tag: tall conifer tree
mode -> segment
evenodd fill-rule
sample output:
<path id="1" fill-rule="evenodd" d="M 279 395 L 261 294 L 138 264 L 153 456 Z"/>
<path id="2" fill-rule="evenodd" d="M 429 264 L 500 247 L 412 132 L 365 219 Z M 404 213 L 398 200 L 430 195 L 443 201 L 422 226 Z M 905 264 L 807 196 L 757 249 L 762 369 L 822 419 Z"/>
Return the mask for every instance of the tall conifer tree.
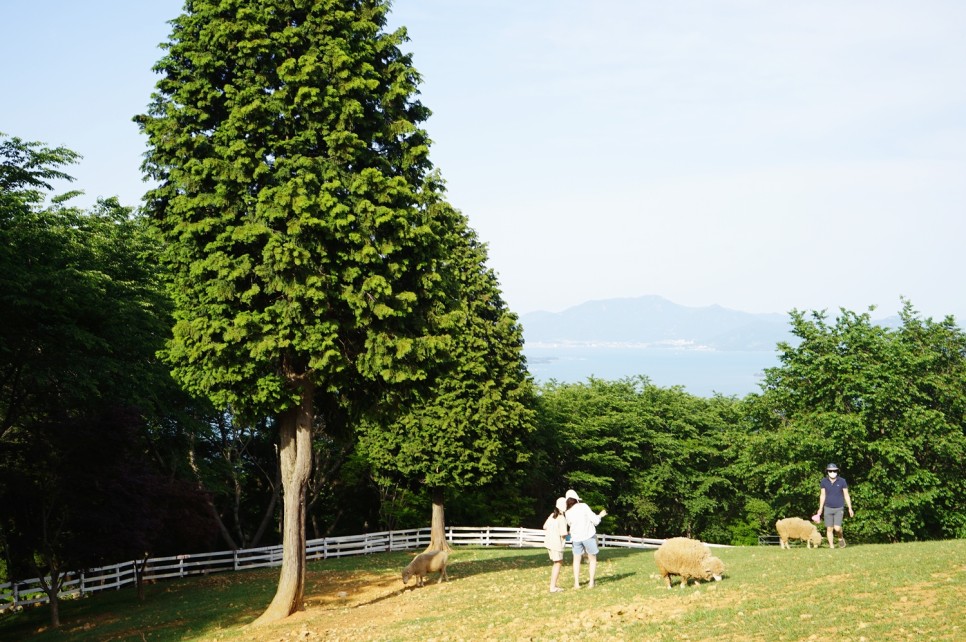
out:
<path id="1" fill-rule="evenodd" d="M 301 607 L 305 573 L 305 491 L 311 464 L 312 432 L 329 405 L 348 394 L 376 396 L 392 384 L 424 380 L 433 355 L 448 342 L 432 316 L 448 305 L 438 297 L 444 221 L 434 218 L 422 189 L 432 189 L 427 135 L 419 126 L 430 114 L 416 98 L 418 77 L 409 56 L 399 51 L 406 31 L 385 32 L 388 3 L 380 0 L 187 0 L 183 14 L 175 19 L 164 58 L 155 66 L 161 75 L 148 114 L 137 118 L 149 141 L 144 172 L 159 185 L 148 193 L 147 205 L 165 242 L 165 256 L 177 309 L 174 333 L 166 354 L 183 386 L 251 416 L 277 415 L 284 491 L 283 561 L 277 594 L 259 622 L 283 618 Z"/>
<path id="2" fill-rule="evenodd" d="M 379 404 L 388 410 L 361 424 L 360 441 L 378 479 L 383 482 L 399 477 L 428 486 L 432 500 L 431 539 L 427 550 L 446 549 L 444 507 L 445 490 L 485 485 L 506 469 L 523 464 L 530 456 L 520 438 L 533 427 L 532 385 L 524 364 L 522 327 L 502 299 L 495 273 L 486 266 L 487 252 L 462 214 L 443 201 L 438 200 L 429 206 L 435 218 L 446 222 L 447 235 L 440 241 L 449 260 L 440 266 L 446 303 L 433 318 L 433 323 L 451 340 L 445 352 L 437 358 L 425 382 L 404 397 L 394 394 Z"/>
<path id="3" fill-rule="evenodd" d="M 401 402 L 442 384 L 456 362 L 466 308 L 458 269 L 470 245 L 450 242 L 464 233 L 465 221 L 442 204 L 442 185 L 431 173 L 427 137 L 420 125 L 430 114 L 417 99 L 418 76 L 408 55 L 401 52 L 406 30 L 385 31 L 388 2 L 377 0 L 188 0 L 183 14 L 175 19 L 164 57 L 155 68 L 161 75 L 148 114 L 137 118 L 149 141 L 144 172 L 159 185 L 148 193 L 147 204 L 162 238 L 176 309 L 174 332 L 165 354 L 182 386 L 251 417 L 277 416 L 284 497 L 283 560 L 276 597 L 258 620 L 267 623 L 300 609 L 305 580 L 305 511 L 313 432 L 334 409 L 384 405 L 406 412 Z M 510 332 L 508 351 L 522 374 L 521 341 Z"/>

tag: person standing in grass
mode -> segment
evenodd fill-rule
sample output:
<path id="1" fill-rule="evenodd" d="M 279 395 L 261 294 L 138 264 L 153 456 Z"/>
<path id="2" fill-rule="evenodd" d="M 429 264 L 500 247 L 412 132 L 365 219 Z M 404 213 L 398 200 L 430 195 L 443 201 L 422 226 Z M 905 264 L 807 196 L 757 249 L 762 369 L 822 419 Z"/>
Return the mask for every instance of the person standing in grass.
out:
<path id="1" fill-rule="evenodd" d="M 607 515 L 606 509 L 595 514 L 587 504 L 581 502 L 579 497 L 573 489 L 566 491 L 566 519 L 570 528 L 571 540 L 573 548 L 573 559 L 574 589 L 580 589 L 579 579 L 581 559 L 585 552 L 588 556 L 589 579 L 588 588 L 594 588 L 597 560 L 599 550 L 596 541 L 596 527 L 602 518 Z"/>
<path id="2" fill-rule="evenodd" d="M 556 500 L 555 508 L 544 523 L 543 528 L 545 532 L 544 544 L 547 549 L 552 565 L 550 581 L 550 592 L 554 593 L 564 591 L 557 585 L 563 561 L 565 544 L 568 527 L 564 513 L 567 507 L 565 498 L 561 497 Z"/>
<path id="3" fill-rule="evenodd" d="M 854 513 L 846 479 L 838 475 L 838 466 L 834 463 L 829 463 L 826 467 L 826 476 L 821 479 L 820 486 L 819 506 L 817 514 L 823 516 L 827 532 L 827 538 L 830 548 L 835 548 L 834 536 L 838 536 L 839 547 L 846 547 L 843 526 L 844 513 L 846 506 L 850 517 L 854 517 Z"/>

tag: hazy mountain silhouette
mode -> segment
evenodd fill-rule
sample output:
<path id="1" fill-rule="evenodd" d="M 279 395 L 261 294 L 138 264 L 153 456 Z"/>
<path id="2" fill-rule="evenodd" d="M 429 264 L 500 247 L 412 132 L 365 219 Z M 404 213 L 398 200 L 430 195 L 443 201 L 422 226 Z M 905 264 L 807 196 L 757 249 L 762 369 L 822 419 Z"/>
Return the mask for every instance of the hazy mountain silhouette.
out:
<path id="1" fill-rule="evenodd" d="M 780 341 L 796 342 L 791 334 L 788 315 L 776 313 L 749 313 L 729 309 L 716 305 L 704 307 L 689 307 L 676 304 L 659 296 L 637 297 L 590 301 L 556 313 L 540 311 L 520 315 L 527 345 L 566 344 L 594 345 L 646 344 L 650 347 L 685 347 L 721 350 L 754 351 L 773 350 Z"/>

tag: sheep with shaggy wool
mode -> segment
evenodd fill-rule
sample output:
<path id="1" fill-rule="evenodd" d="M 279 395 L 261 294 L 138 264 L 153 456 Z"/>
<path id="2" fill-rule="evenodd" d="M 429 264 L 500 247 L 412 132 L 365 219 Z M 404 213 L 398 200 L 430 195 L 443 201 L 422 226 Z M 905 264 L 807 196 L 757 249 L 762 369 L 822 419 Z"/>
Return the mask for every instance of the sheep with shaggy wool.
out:
<path id="1" fill-rule="evenodd" d="M 432 572 L 439 572 L 439 578 L 438 583 L 448 579 L 446 572 L 446 567 L 448 560 L 448 551 L 435 550 L 425 552 L 416 556 L 402 572 L 402 580 L 405 585 L 414 575 L 417 579 L 416 586 L 423 586 L 424 582 L 425 576 Z"/>
<path id="2" fill-rule="evenodd" d="M 814 524 L 802 518 L 793 517 L 778 520 L 775 525 L 780 541 L 780 546 L 784 549 L 791 548 L 789 544 L 789 540 L 801 540 L 806 542 L 808 548 L 817 548 L 821 545 L 822 537 Z"/>
<path id="3" fill-rule="evenodd" d="M 680 585 L 682 589 L 686 587 L 689 580 L 695 580 L 696 584 L 702 580 L 707 581 L 712 580 L 721 581 L 724 570 L 723 562 L 718 558 L 712 555 L 710 549 L 700 541 L 682 537 L 667 539 L 655 552 L 654 557 L 661 576 L 666 580 L 668 590 L 672 587 L 671 576 L 675 575 L 680 577 Z"/>

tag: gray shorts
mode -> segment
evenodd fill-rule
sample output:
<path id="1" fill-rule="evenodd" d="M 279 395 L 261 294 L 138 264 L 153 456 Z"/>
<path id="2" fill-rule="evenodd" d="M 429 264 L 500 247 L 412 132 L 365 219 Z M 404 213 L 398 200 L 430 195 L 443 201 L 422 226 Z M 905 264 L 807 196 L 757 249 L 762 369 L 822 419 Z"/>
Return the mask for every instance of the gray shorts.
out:
<path id="1" fill-rule="evenodd" d="M 842 526 L 844 514 L 844 507 L 833 508 L 825 506 L 823 511 L 824 517 L 824 522 L 826 527 Z"/>
<path id="2" fill-rule="evenodd" d="M 583 541 L 576 541 L 572 542 L 573 548 L 573 554 L 575 558 L 579 559 L 581 555 L 585 552 L 589 555 L 596 556 L 599 551 L 596 541 L 596 536 Z"/>

